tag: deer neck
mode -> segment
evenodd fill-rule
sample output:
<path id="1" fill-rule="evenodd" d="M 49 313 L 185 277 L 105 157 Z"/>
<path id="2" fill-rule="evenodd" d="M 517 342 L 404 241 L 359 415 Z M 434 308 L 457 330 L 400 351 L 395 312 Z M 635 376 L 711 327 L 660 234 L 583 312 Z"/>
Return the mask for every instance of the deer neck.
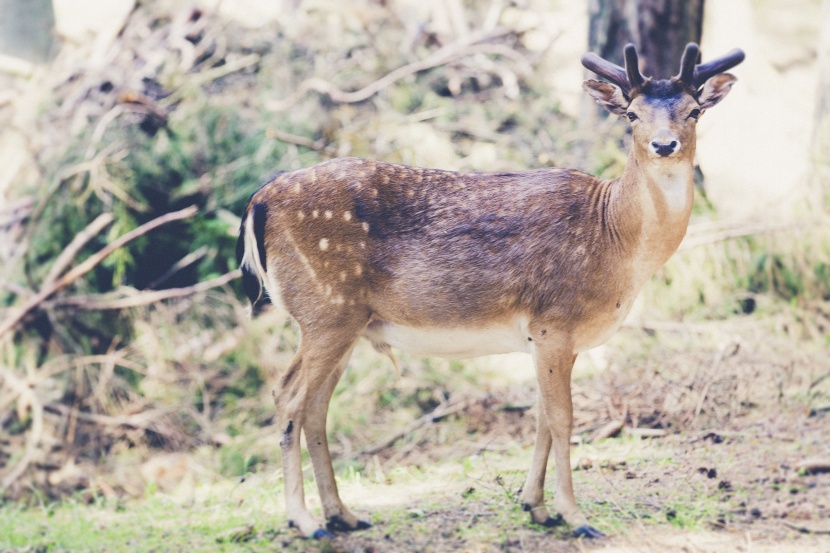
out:
<path id="1" fill-rule="evenodd" d="M 642 222 L 640 239 L 637 256 L 648 278 L 674 253 L 685 235 L 693 205 L 693 152 L 689 152 L 684 156 L 675 160 L 649 158 L 646 154 L 637 152 L 636 148 L 632 148 L 626 169 L 620 180 L 624 188 L 638 198 L 635 209 Z"/>

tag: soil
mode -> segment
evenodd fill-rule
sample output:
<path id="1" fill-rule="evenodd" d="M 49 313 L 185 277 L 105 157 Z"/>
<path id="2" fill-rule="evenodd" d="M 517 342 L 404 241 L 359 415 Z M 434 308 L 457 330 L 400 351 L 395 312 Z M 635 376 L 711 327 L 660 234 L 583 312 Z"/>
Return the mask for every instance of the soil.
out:
<path id="1" fill-rule="evenodd" d="M 394 483 L 389 490 L 414 513 L 404 526 L 385 520 L 382 507 L 372 530 L 336 536 L 330 544 L 333 551 L 756 551 L 830 551 L 830 361 L 821 348 L 812 354 L 762 335 L 730 339 L 716 347 L 661 349 L 588 378 L 577 375 L 574 382 L 575 444 L 572 456 L 577 499 L 588 516 L 609 537 L 592 541 L 574 539 L 565 528 L 546 529 L 503 514 L 520 512 L 517 493 L 528 467 L 501 463 L 501 452 L 521 447 L 521 453 L 510 458 L 529 466 L 535 426 L 532 383 L 505 388 L 480 398 L 450 398 L 464 409 L 417 428 L 376 455 L 383 466 L 425 466 L 476 455 L 491 459 L 492 468 L 474 477 L 437 482 L 435 491 L 406 498 L 409 490 Z M 356 503 L 346 500 L 357 512 L 378 511 L 370 497 Z M 619 433 L 607 438 L 600 436 L 614 420 L 622 420 Z M 552 477 L 548 477 L 547 500 L 551 502 Z M 476 493 L 484 488 L 504 493 Z"/>

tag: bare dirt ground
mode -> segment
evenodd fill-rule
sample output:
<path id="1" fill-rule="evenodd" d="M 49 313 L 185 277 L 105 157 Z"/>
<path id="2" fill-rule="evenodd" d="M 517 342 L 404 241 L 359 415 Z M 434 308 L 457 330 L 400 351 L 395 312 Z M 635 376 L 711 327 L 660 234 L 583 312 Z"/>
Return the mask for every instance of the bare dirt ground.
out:
<path id="1" fill-rule="evenodd" d="M 810 349 L 764 334 L 742 334 L 713 347 L 704 339 L 693 349 L 688 341 L 677 349 L 656 344 L 651 352 L 595 375 L 575 377 L 575 443 L 572 457 L 577 498 L 592 521 L 610 537 L 592 542 L 572 539 L 565 528 L 544 529 L 527 523 L 515 496 L 530 461 L 536 410 L 525 401 L 533 397 L 532 382 L 492 392 L 482 397 L 452 397 L 427 424 L 414 424 L 405 436 L 364 461 L 368 475 L 373 464 L 382 467 L 405 466 L 421 468 L 430 476 L 409 486 L 386 477 L 388 487 L 343 486 L 343 499 L 359 513 L 373 513 L 375 526 L 367 531 L 337 536 L 327 547 L 334 551 L 686 551 L 690 552 L 755 551 L 830 552 L 830 361 L 822 348 Z M 441 463 L 468 458 L 480 459 L 480 463 L 466 471 L 441 472 Z M 278 539 L 287 549 L 300 551 L 311 545 L 284 534 Z M 548 502 L 553 488 L 548 478 Z"/>

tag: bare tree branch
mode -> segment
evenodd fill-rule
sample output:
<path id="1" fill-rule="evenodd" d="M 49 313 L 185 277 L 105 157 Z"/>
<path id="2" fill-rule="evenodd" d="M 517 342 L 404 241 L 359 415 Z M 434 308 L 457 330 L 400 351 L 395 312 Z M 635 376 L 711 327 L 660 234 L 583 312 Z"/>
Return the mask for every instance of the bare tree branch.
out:
<path id="1" fill-rule="evenodd" d="M 55 261 L 46 277 L 44 279 L 41 287 L 43 288 L 49 285 L 57 279 L 66 269 L 75 258 L 79 252 L 91 239 L 97 235 L 108 225 L 112 222 L 114 217 L 112 213 L 102 213 L 85 228 L 77 234 L 69 244 L 64 249 Z"/>
<path id="2" fill-rule="evenodd" d="M 98 310 L 121 309 L 140 306 L 158 302 L 163 300 L 190 295 L 208 290 L 212 288 L 221 286 L 241 276 L 241 271 L 237 269 L 215 278 L 186 287 L 166 289 L 157 291 L 141 292 L 124 297 L 110 298 L 103 295 L 90 295 L 69 297 L 54 303 L 58 306 L 69 306 L 86 310 Z"/>
<path id="3" fill-rule="evenodd" d="M 188 218 L 196 214 L 198 210 L 194 205 L 179 211 L 168 213 L 148 222 L 118 238 L 91 256 L 54 282 L 45 284 L 37 294 L 26 301 L 23 306 L 17 308 L 13 314 L 0 324 L 0 337 L 16 326 L 24 316 L 48 298 L 57 291 L 72 283 L 98 265 L 107 257 L 115 251 L 131 241 L 163 225 L 174 221 Z"/>
<path id="4" fill-rule="evenodd" d="M 31 415 L 32 425 L 26 441 L 25 449 L 23 455 L 14 467 L 5 475 L 0 483 L 0 495 L 24 473 L 34 458 L 43 434 L 43 406 L 31 387 L 14 375 L 11 370 L 4 369 L 0 372 L 4 381 L 22 401 L 26 402 L 31 409 Z"/>
<path id="5" fill-rule="evenodd" d="M 302 82 L 295 92 L 286 99 L 271 102 L 266 106 L 269 110 L 277 112 L 284 111 L 292 106 L 311 91 L 315 91 L 329 96 L 333 101 L 341 103 L 354 103 L 364 101 L 395 82 L 407 76 L 411 75 L 446 64 L 453 61 L 482 51 L 480 43 L 488 41 L 509 34 L 512 30 L 503 28 L 492 31 L 473 33 L 437 50 L 425 58 L 397 68 L 379 79 L 356 91 L 343 91 L 324 79 L 314 77 Z M 504 50 L 499 50 L 500 54 L 505 55 Z"/>

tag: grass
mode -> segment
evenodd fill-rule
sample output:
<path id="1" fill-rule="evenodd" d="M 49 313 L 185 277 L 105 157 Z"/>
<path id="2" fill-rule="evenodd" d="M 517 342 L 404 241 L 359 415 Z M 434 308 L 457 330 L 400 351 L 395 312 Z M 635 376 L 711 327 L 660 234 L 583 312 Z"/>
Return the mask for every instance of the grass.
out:
<path id="1" fill-rule="evenodd" d="M 317 542 L 299 539 L 286 526 L 280 479 L 274 473 L 251 475 L 242 482 L 223 479 L 197 487 L 189 497 L 175 498 L 149 489 L 144 499 L 123 502 L 97 498 L 89 503 L 78 496 L 58 503 L 41 503 L 30 508 L 6 503 L 0 511 L 0 550 L 53 552 L 66 551 L 246 551 L 320 551 L 339 550 L 340 542 Z M 530 523 L 515 494 L 523 482 L 532 450 L 517 447 L 509 451 L 455 459 L 420 467 L 401 467 L 387 473 L 383 482 L 349 467 L 340 476 L 341 495 L 364 517 L 368 512 L 375 527 L 358 535 L 362 543 L 386 544 L 390 550 L 404 550 L 413 544 L 424 550 L 448 551 L 455 546 L 489 551 L 490 546 L 518 541 L 568 541 L 567 528 L 546 529 Z M 692 531 L 708 528 L 723 517 L 724 505 L 719 494 L 702 493 L 705 483 L 692 486 L 685 494 L 676 489 L 667 497 L 643 490 L 639 482 L 620 476 L 619 465 L 602 460 L 624 459 L 625 470 L 677 471 L 679 463 L 671 461 L 671 453 L 652 443 L 638 454 L 635 439 L 609 440 L 579 449 L 576 453 L 597 458 L 594 468 L 575 472 L 575 483 L 583 508 L 596 526 L 611 535 L 626 536 L 634 525 L 670 525 Z M 310 479 L 307 483 L 307 500 L 314 516 L 321 517 L 315 486 Z"/>
<path id="2" fill-rule="evenodd" d="M 275 529 L 274 490 L 270 486 L 240 494 L 241 486 L 230 488 L 226 485 L 201 489 L 197 500 L 182 502 L 161 494 L 150 494 L 145 499 L 125 504 L 119 501 L 98 500 L 87 503 L 78 498 L 66 500 L 57 504 L 44 504 L 28 509 L 11 505 L 4 506 L 0 513 L 0 547 L 11 550 L 50 551 L 120 551 L 128 549 L 135 551 L 237 551 L 240 537 L 245 540 L 247 550 L 273 550 L 272 542 L 281 532 Z M 247 535 L 245 529 L 249 526 L 263 533 Z"/>

